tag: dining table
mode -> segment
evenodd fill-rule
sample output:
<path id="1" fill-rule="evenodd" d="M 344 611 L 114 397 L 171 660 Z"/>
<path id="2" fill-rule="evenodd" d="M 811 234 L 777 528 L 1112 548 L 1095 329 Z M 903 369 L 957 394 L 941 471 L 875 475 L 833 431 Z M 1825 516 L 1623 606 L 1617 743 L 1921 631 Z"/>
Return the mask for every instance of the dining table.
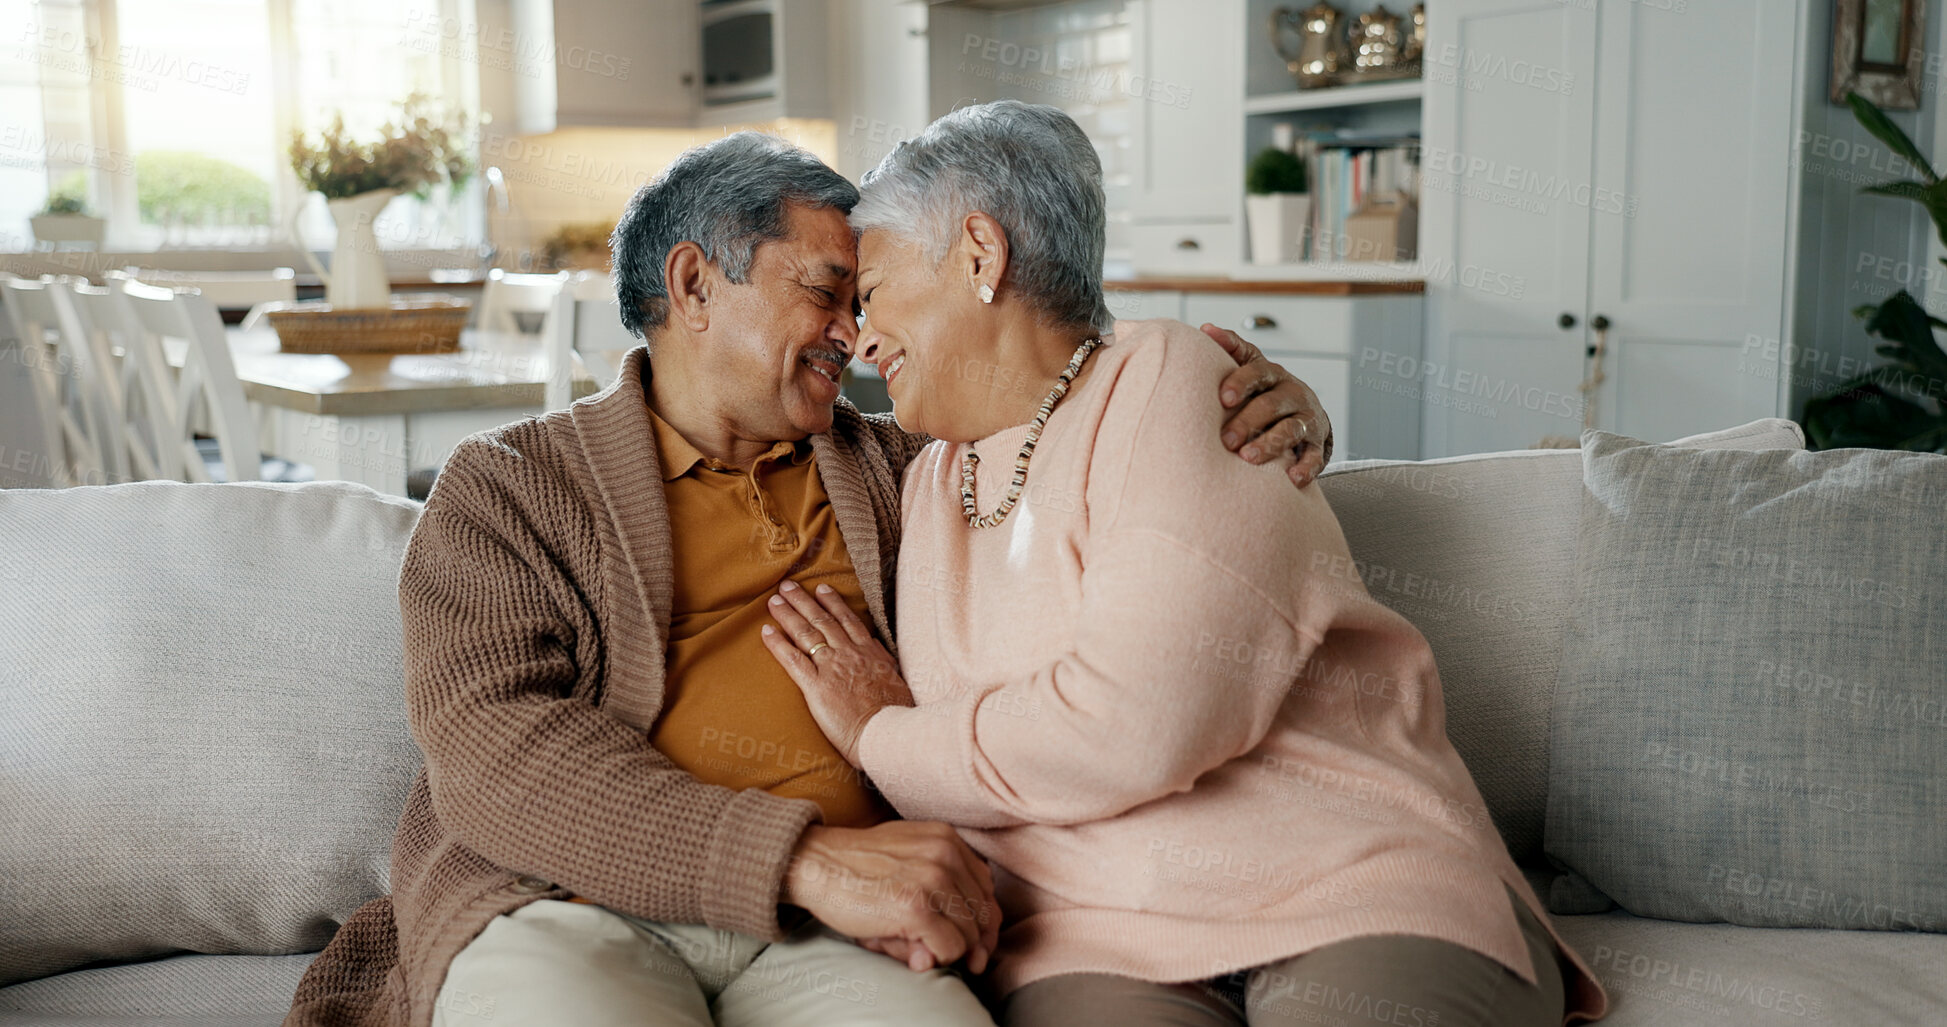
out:
<path id="1" fill-rule="evenodd" d="M 235 370 L 258 423 L 259 447 L 265 454 L 312 467 L 316 478 L 355 481 L 389 494 L 406 495 L 409 474 L 439 467 L 465 436 L 544 412 L 552 362 L 542 335 L 475 329 L 463 330 L 457 351 L 430 353 L 365 353 L 323 354 L 283 352 L 272 327 L 225 330 Z M 573 355 L 571 398 L 587 396 L 603 387 Z M 165 356 L 173 367 L 182 368 L 189 347 L 185 340 L 164 339 Z"/>

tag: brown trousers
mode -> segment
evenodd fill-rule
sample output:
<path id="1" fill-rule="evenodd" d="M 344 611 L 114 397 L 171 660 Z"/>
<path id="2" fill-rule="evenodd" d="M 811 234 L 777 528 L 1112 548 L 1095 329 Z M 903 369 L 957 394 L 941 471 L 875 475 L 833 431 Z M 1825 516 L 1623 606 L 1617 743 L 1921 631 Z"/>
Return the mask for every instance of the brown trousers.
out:
<path id="1" fill-rule="evenodd" d="M 1352 1027 L 1560 1027 L 1564 1018 L 1564 978 L 1557 949 L 1543 925 L 1510 893 L 1539 985 L 1530 985 L 1493 960 L 1456 944 L 1426 938 L 1388 935 L 1352 939 L 1226 977 L 1182 984 L 1161 984 L 1107 974 L 1068 974 L 1042 979 L 1016 990 L 1004 1001 L 999 1019 L 1003 1027 L 1065 1027 L 1076 1024 L 1105 1024 L 1123 1027 L 1283 1027 L 1290 1024 Z"/>

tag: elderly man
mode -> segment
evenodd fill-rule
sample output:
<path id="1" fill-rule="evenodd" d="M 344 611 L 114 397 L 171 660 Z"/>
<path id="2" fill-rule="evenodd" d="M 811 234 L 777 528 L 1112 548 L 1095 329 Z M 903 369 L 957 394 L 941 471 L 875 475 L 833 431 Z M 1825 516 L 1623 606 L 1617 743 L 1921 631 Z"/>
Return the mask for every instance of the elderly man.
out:
<path id="1" fill-rule="evenodd" d="M 767 600 L 782 580 L 832 585 L 889 644 L 901 469 L 928 440 L 839 400 L 838 379 L 855 342 L 853 186 L 810 155 L 767 137 L 745 132 L 687 152 L 633 198 L 614 235 L 614 272 L 624 325 L 647 340 L 598 396 L 464 440 L 441 473 L 406 553 L 400 579 L 411 730 L 426 756 L 395 837 L 391 894 L 359 909 L 305 974 L 286 1023 L 389 1024 L 986 1024 L 989 1017 L 948 963 L 979 973 L 994 947 L 998 926 L 987 867 L 946 825 L 901 821 L 827 743 L 795 686 L 762 646 Z M 1299 449 L 1291 475 L 1301 487 L 1323 466 L 1330 435 L 1308 389 L 1231 336 L 1241 367 L 1223 385 L 1241 407 L 1226 427 L 1264 459 Z"/>

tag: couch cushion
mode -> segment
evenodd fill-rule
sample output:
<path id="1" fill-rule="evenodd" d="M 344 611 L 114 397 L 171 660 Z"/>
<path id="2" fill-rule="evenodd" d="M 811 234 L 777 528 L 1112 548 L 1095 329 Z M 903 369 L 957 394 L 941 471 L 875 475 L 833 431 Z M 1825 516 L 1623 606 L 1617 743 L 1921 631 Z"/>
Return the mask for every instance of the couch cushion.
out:
<path id="1" fill-rule="evenodd" d="M 10 543 L 0 555 L 0 620 L 9 632 L 0 664 L 0 911 L 0 984 L 38 977 L 99 960 L 135 959 L 180 951 L 271 954 L 317 951 L 358 904 L 388 891 L 390 841 L 420 759 L 405 724 L 397 568 L 419 506 L 339 481 L 294 485 L 143 483 L 51 491 L 0 491 L 0 517 Z"/>
<path id="2" fill-rule="evenodd" d="M 1947 964 L 1947 936 L 1802 929 L 1757 929 L 1720 924 L 1700 925 L 1643 919 L 1621 913 L 1554 918 L 1562 937 L 1588 962 L 1612 1000 L 1602 1027 L 1747 1027 L 1820 1024 L 1874 1025 L 1947 1023 L 1947 981 L 1939 971 Z"/>
<path id="3" fill-rule="evenodd" d="M 1632 913 L 1668 919 L 1758 926 L 1947 930 L 1947 732 L 1947 522 L 1947 456 L 1870 450 L 1758 453 L 1682 451 L 1597 432 L 1584 438 L 1585 495 L 1577 589 L 1554 705 L 1545 847 L 1550 857 Z"/>
<path id="4" fill-rule="evenodd" d="M 1574 450 L 1533 450 L 1420 461 L 1354 461 L 1331 468 L 1319 479 L 1373 597 L 1404 615 L 1428 638 L 1439 665 L 1450 736 L 1473 775 L 1515 859 L 1539 858 L 1548 766 L 1548 711 L 1559 665 L 1561 637 L 1571 598 L 1580 490 L 1580 456 Z M 1768 419 L 1670 444 L 1694 448 L 1803 449 L 1803 434 L 1792 421 Z"/>
<path id="5" fill-rule="evenodd" d="M 129 965 L 73 971 L 0 990 L 0 1027 L 15 1025 L 59 1025 L 69 1027 L 263 1027 L 282 1022 L 301 977 L 316 953 L 283 956 L 183 955 Z"/>

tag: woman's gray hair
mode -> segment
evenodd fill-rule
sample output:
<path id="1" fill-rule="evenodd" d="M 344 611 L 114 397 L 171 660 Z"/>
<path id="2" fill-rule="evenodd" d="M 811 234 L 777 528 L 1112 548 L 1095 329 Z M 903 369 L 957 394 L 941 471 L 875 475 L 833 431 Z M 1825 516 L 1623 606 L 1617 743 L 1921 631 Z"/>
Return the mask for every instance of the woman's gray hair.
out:
<path id="1" fill-rule="evenodd" d="M 1010 253 L 1002 287 L 1013 288 L 1059 323 L 1107 331 L 1113 325 L 1102 291 L 1106 214 L 1100 160 L 1084 131 L 1057 107 L 1005 100 L 959 109 L 935 121 L 917 137 L 900 144 L 864 177 L 860 200 L 849 219 L 855 231 L 886 230 L 918 244 L 935 261 L 943 259 L 965 215 L 978 210 L 992 216 L 1004 229 Z"/>
<path id="2" fill-rule="evenodd" d="M 669 306 L 663 267 L 668 252 L 682 241 L 695 242 L 732 283 L 745 283 L 759 243 L 785 237 L 788 203 L 849 211 L 858 198 L 856 187 L 812 154 L 781 139 L 746 130 L 685 151 L 654 180 L 641 187 L 631 199 L 611 236 L 613 277 L 624 327 L 639 338 L 663 326 Z"/>

